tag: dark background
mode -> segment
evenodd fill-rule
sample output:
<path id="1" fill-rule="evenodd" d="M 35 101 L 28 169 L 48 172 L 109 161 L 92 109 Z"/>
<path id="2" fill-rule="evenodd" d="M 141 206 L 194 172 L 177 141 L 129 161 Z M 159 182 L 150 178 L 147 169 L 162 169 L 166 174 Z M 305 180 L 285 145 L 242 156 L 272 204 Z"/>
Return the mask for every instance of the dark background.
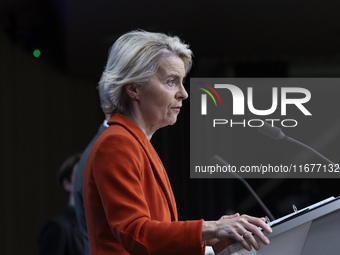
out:
<path id="1" fill-rule="evenodd" d="M 326 0 L 317 2 L 285 0 L 271 1 L 267 0 L 189 1 L 140 1 L 36 0 L 0 0 L 0 7 L 0 117 L 0 189 L 0 254 L 36 254 L 38 233 L 44 221 L 61 211 L 67 202 L 56 181 L 56 173 L 62 162 L 72 153 L 82 151 L 96 132 L 104 117 L 100 109 L 96 86 L 105 63 L 109 47 L 121 34 L 136 28 L 177 35 L 190 44 L 195 56 L 193 68 L 187 80 L 188 91 L 190 77 L 340 77 L 340 2 Z M 176 125 L 159 130 L 152 140 L 167 169 L 176 196 L 180 219 L 216 219 L 225 213 L 239 212 L 260 216 L 264 214 L 239 181 L 224 179 L 209 180 L 189 178 L 189 100 L 186 100 Z M 338 189 L 339 180 L 284 179 L 266 180 L 248 180 L 276 217 L 289 213 L 293 204 L 300 208 L 339 193 Z M 334 109 L 331 126 L 325 118 L 326 133 L 321 133 L 311 127 L 294 134 L 295 139 L 302 137 L 305 143 L 316 146 L 323 153 L 334 161 L 339 159 L 338 146 L 339 138 L 338 109 Z M 32 51 L 38 47 L 42 53 L 41 57 L 33 58 Z M 304 150 L 295 148 L 297 156 Z"/>

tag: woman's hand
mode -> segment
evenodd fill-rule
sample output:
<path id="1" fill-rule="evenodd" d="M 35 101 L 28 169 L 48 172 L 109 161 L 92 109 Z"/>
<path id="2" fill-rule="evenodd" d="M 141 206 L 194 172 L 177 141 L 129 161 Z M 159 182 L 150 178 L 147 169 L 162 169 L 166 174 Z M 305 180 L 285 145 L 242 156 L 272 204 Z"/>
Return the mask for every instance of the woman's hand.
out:
<path id="1" fill-rule="evenodd" d="M 260 247 L 256 240 L 255 241 L 254 235 L 258 237 L 260 241 L 267 245 L 269 244 L 269 240 L 262 232 L 259 227 L 267 233 L 271 233 L 272 229 L 266 224 L 264 218 L 259 218 L 246 215 L 241 215 L 241 217 L 238 213 L 230 216 L 223 216 L 217 221 L 205 221 L 203 224 L 202 238 L 209 243 L 213 243 L 209 241 L 216 238 L 220 240 L 226 238 L 230 238 L 235 240 L 241 244 L 245 249 L 249 251 L 253 248 L 258 250 Z"/>

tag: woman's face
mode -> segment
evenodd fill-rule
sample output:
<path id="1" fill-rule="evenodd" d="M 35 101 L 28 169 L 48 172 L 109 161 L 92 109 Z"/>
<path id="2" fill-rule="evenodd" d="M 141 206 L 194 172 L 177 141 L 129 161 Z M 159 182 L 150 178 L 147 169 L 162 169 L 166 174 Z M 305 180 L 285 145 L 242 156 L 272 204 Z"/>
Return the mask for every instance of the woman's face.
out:
<path id="1" fill-rule="evenodd" d="M 182 100 L 186 99 L 188 95 L 182 83 L 185 76 L 185 69 L 183 61 L 178 56 L 170 56 L 162 59 L 158 70 L 151 78 L 149 84 L 139 87 L 139 108 L 147 128 L 150 128 L 155 131 L 157 129 L 165 126 L 174 124 L 182 106 Z"/>

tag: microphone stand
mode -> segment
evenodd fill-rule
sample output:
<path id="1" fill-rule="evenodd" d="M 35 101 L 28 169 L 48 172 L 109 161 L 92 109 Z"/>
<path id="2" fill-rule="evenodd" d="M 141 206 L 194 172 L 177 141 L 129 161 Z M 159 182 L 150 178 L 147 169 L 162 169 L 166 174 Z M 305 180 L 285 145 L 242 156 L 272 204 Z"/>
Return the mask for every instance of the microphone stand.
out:
<path id="1" fill-rule="evenodd" d="M 311 152 L 315 154 L 330 164 L 334 165 L 334 163 L 324 156 L 309 146 L 290 137 L 285 135 L 284 139 L 286 139 L 286 140 L 296 144 L 300 146 L 305 148 Z"/>
<path id="2" fill-rule="evenodd" d="M 261 207 L 264 210 L 271 221 L 275 220 L 275 218 L 273 215 L 260 198 L 250 185 L 246 180 L 236 173 L 232 172 L 233 175 L 243 183 L 248 190 L 253 196 Z M 212 159 L 212 161 L 216 161 L 215 160 L 224 165 L 226 166 L 230 165 L 224 159 L 217 155 L 214 155 Z"/>
<path id="3" fill-rule="evenodd" d="M 309 146 L 288 136 L 284 134 L 280 128 L 273 126 L 266 122 L 264 122 L 264 125 L 258 129 L 259 132 L 272 138 L 276 140 L 285 139 L 290 142 L 294 143 L 308 150 L 324 160 L 330 164 L 334 165 L 334 163 L 324 156 Z"/>

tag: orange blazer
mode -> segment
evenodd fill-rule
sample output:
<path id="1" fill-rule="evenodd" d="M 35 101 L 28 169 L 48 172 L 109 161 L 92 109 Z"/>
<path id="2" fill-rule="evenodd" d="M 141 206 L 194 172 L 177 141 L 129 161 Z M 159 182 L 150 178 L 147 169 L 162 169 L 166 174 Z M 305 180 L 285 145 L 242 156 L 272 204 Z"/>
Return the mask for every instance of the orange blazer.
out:
<path id="1" fill-rule="evenodd" d="M 175 199 L 164 167 L 154 148 L 141 129 L 125 116 L 118 114 L 114 114 L 108 123 L 110 125 L 95 142 L 89 155 L 85 170 L 83 187 L 84 201 L 90 248 L 90 255 L 135 254 L 158 254 L 163 255 L 174 254 L 178 255 L 199 254 L 204 254 L 205 247 L 202 243 L 202 230 L 203 220 L 191 221 L 178 221 Z"/>

